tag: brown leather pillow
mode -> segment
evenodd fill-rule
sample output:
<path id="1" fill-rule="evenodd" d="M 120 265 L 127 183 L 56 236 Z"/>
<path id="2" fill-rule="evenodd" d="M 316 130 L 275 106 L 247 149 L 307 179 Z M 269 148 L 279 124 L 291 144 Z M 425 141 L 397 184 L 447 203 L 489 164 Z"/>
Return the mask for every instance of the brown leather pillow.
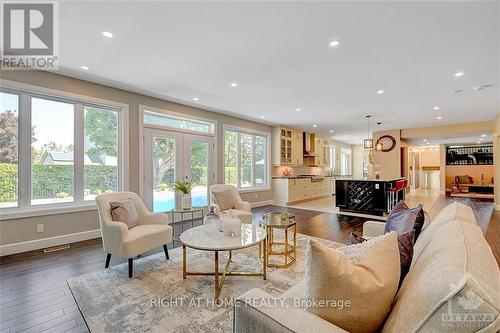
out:
<path id="1" fill-rule="evenodd" d="M 387 219 L 384 232 L 386 233 L 388 232 L 395 231 L 399 236 L 413 229 L 415 230 L 415 240 L 417 239 L 423 227 L 425 221 L 425 217 L 423 209 L 421 205 L 411 209 L 403 202 L 405 201 L 400 201 L 391 211 Z"/>

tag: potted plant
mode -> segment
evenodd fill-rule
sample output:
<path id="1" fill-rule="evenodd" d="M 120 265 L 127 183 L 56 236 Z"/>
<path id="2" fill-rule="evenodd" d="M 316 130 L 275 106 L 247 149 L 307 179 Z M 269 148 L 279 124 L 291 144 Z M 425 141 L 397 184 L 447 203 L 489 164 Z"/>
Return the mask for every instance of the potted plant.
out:
<path id="1" fill-rule="evenodd" d="M 176 192 L 181 192 L 183 193 L 182 202 L 182 209 L 189 209 L 192 207 L 191 198 L 191 191 L 194 187 L 195 186 L 195 182 L 189 182 L 186 176 L 186 180 L 180 179 L 175 180 L 173 184 L 173 190 Z"/>

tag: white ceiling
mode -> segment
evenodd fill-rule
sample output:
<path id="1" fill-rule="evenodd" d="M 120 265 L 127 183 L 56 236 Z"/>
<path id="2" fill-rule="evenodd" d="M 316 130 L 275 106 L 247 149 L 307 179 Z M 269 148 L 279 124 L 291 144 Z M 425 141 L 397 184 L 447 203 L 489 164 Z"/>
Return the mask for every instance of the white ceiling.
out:
<path id="1" fill-rule="evenodd" d="M 349 143 L 358 143 L 366 134 L 366 114 L 372 114 L 372 129 L 376 129 L 375 122 L 382 121 L 382 129 L 421 127 L 492 119 L 499 110 L 500 47 L 500 2 L 192 2 L 64 2 L 60 4 L 60 50 L 61 72 L 66 75 L 85 79 L 262 122 L 300 126 L 305 130 L 327 133 L 333 128 L 334 138 Z M 473 86 L 495 84 L 492 88 L 474 91 Z M 336 49 L 329 46 L 331 39 L 338 39 L 341 43 Z M 115 38 L 107 39 L 101 35 L 102 31 L 111 31 Z M 461 70 L 466 74 L 458 79 L 452 75 Z M 90 67 L 89 71 L 80 70 L 81 64 Z M 229 82 L 237 82 L 239 87 L 230 87 Z M 382 96 L 375 93 L 380 89 L 386 91 Z M 432 110 L 435 105 L 440 107 L 439 111 Z M 454 94 L 460 88 L 462 93 Z"/>

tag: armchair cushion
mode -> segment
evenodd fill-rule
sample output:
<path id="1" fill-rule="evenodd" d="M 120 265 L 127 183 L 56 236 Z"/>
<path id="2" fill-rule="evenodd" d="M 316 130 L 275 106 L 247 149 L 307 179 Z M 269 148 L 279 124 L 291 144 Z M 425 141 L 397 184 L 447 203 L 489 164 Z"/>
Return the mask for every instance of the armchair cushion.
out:
<path id="1" fill-rule="evenodd" d="M 150 225 L 139 225 L 133 228 L 129 229 L 124 239 L 122 240 L 121 249 L 122 256 L 128 258 L 133 257 L 146 252 L 152 249 L 152 245 L 159 246 L 166 244 L 172 240 L 172 227 L 168 225 L 154 224 Z"/>
<path id="2" fill-rule="evenodd" d="M 118 201 L 114 202 L 110 202 L 110 207 L 112 219 L 113 221 L 125 223 L 129 229 L 134 227 L 139 224 L 139 216 L 137 210 L 133 201 L 129 199 L 129 200 Z"/>
<path id="3" fill-rule="evenodd" d="M 230 209 L 235 208 L 234 202 L 235 204 L 236 200 L 236 199 L 230 189 L 213 189 L 212 192 L 216 204 L 219 205 L 220 209 L 223 211 Z"/>

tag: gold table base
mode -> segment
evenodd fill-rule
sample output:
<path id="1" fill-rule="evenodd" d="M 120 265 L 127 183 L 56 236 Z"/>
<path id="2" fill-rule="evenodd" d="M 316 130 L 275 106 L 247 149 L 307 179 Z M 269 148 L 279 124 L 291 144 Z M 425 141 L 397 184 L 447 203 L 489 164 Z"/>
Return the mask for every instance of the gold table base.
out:
<path id="1" fill-rule="evenodd" d="M 266 228 L 267 238 L 266 236 L 267 248 L 267 257 L 268 267 L 279 268 L 285 268 L 293 264 L 296 260 L 296 224 L 290 227 L 282 228 L 276 228 L 272 226 L 267 226 Z M 280 230 L 284 230 L 284 242 L 274 242 L 274 229 Z M 284 260 L 284 264 L 269 263 L 269 256 L 283 256 Z M 288 230 L 293 227 L 293 243 L 289 243 Z M 279 246 L 284 246 L 284 250 L 279 252 L 273 251 L 273 246 Z"/>
<path id="2" fill-rule="evenodd" d="M 229 252 L 229 256 L 227 261 L 222 272 L 219 272 L 219 252 L 226 252 L 224 251 L 213 251 L 215 255 L 214 272 L 203 272 L 187 271 L 187 249 L 186 245 L 183 245 L 183 279 L 186 279 L 188 275 L 197 276 L 214 276 L 214 295 L 215 299 L 219 299 L 222 287 L 226 276 L 238 276 L 259 277 L 263 277 L 263 281 L 267 279 L 267 274 L 266 270 L 267 264 L 267 257 L 265 254 L 263 257 L 263 267 L 262 272 L 243 272 L 229 271 L 229 266 L 232 261 L 232 250 L 228 250 Z M 259 245 L 259 256 L 262 250 L 264 254 L 267 253 L 267 247 L 266 240 L 263 240 Z M 262 245 L 263 249 L 260 249 Z"/>

